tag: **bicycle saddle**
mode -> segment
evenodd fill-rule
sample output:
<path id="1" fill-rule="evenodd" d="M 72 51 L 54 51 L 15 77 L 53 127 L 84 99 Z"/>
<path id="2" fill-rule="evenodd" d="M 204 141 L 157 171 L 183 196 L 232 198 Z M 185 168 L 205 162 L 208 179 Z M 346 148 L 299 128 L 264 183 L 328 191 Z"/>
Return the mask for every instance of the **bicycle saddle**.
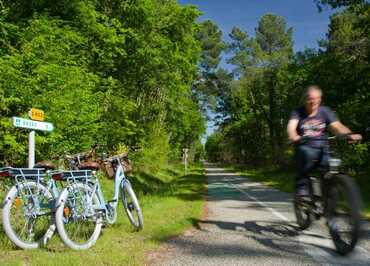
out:
<path id="1" fill-rule="evenodd" d="M 88 161 L 86 162 L 82 162 L 78 167 L 79 169 L 84 170 L 97 170 L 101 167 L 100 166 L 97 162 L 92 161 Z"/>
<path id="2" fill-rule="evenodd" d="M 56 168 L 54 164 L 52 162 L 48 161 L 39 161 L 41 162 L 37 162 L 34 166 L 34 168 L 43 168 L 47 170 L 55 170 Z"/>

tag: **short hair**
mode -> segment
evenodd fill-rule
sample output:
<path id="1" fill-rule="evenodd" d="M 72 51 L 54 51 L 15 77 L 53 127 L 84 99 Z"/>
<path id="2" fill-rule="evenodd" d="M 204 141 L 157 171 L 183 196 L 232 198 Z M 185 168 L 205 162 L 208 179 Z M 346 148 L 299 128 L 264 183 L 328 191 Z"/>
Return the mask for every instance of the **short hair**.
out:
<path id="1" fill-rule="evenodd" d="M 305 101 L 307 98 L 309 93 L 314 90 L 319 92 L 321 97 L 322 97 L 323 93 L 322 89 L 317 85 L 309 85 L 305 90 L 302 96 L 302 102 L 306 102 Z"/>

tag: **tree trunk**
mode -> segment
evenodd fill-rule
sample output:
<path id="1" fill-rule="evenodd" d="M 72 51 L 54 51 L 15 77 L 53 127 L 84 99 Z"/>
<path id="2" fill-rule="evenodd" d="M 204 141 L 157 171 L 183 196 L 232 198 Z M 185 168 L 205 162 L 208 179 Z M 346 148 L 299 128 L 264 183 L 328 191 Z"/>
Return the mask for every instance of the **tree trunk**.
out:
<path id="1" fill-rule="evenodd" d="M 273 70 L 272 70 L 268 72 L 269 97 L 269 116 L 268 123 L 270 134 L 270 142 L 272 154 L 272 159 L 273 163 L 275 163 L 279 165 L 282 163 L 282 154 L 280 149 L 279 148 L 279 134 L 278 134 L 276 125 L 278 121 L 276 121 L 276 97 L 275 78 L 275 74 Z"/>

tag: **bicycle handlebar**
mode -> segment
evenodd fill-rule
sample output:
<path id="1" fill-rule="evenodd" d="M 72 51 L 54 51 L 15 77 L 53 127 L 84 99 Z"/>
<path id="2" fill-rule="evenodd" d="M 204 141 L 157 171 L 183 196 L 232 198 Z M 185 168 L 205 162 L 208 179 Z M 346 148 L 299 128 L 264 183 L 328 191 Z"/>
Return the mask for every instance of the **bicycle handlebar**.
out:
<path id="1" fill-rule="evenodd" d="M 337 139 L 338 140 L 344 140 L 357 141 L 351 139 L 350 136 L 356 134 L 354 133 L 348 133 L 350 134 L 345 134 L 333 136 L 323 137 L 316 137 L 305 135 L 300 137 L 302 138 L 297 142 L 294 143 L 290 142 L 290 144 L 301 144 L 305 143 L 309 141 L 325 141 Z"/>
<path id="2" fill-rule="evenodd" d="M 124 159 L 127 158 L 128 160 L 128 153 L 126 152 L 118 155 L 117 155 L 107 158 L 102 158 L 102 161 L 104 162 L 108 162 L 121 161 L 119 160 Z"/>

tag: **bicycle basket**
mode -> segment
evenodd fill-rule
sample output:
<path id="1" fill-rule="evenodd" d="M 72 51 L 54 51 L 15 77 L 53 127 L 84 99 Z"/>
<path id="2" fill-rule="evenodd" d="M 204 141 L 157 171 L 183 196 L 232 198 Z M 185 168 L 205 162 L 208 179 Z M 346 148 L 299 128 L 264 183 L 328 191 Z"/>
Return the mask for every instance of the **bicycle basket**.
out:
<path id="1" fill-rule="evenodd" d="M 114 176 L 115 171 L 114 167 L 111 162 L 104 162 L 103 165 L 103 169 L 105 173 L 109 178 L 113 178 Z"/>
<path id="2" fill-rule="evenodd" d="M 133 169 L 131 161 L 126 157 L 122 157 L 124 158 L 121 158 L 121 163 L 124 169 L 125 173 L 129 173 L 132 172 Z"/>

